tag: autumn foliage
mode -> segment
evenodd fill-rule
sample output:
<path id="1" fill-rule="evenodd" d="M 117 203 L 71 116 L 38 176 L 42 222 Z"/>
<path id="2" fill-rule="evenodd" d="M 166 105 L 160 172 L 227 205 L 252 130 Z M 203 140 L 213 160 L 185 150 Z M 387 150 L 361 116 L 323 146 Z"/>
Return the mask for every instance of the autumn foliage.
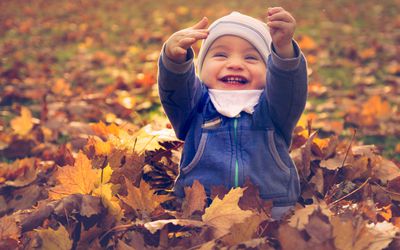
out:
<path id="1" fill-rule="evenodd" d="M 309 104 L 293 134 L 291 155 L 299 172 L 302 192 L 297 204 L 281 221 L 272 221 L 270 214 L 272 203 L 259 199 L 257 187 L 248 180 L 244 186 L 229 190 L 223 187 L 213 187 L 211 196 L 207 197 L 203 186 L 197 181 L 185 189 L 185 198 L 179 199 L 172 194 L 173 183 L 177 175 L 182 143 L 176 140 L 170 125 L 161 112 L 156 89 L 157 60 L 163 41 L 174 31 L 193 23 L 195 18 L 205 15 L 212 19 L 231 11 L 225 1 L 214 1 L 212 9 L 206 1 L 193 1 L 190 6 L 182 1 L 153 3 L 149 1 L 55 1 L 39 0 L 24 4 L 20 1 L 1 1 L 0 32 L 0 203 L 0 249 L 337 249 L 400 249 L 400 222 L 399 117 L 399 69 L 396 30 L 400 29 L 397 4 L 393 1 L 378 3 L 367 1 L 361 6 L 341 1 L 296 1 L 285 7 L 293 12 L 298 21 L 299 31 L 296 38 L 307 58 L 309 75 Z M 256 1 L 251 5 L 233 1 L 231 8 L 261 17 L 265 2 Z M 371 138 L 378 138 L 375 145 L 366 142 Z M 372 31 L 366 35 L 362 22 Z"/>

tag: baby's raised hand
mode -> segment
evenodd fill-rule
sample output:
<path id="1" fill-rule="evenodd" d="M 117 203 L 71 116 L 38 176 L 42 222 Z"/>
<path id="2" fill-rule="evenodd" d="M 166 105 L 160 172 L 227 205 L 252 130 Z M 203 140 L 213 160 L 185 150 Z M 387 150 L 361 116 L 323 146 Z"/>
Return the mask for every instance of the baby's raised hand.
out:
<path id="1" fill-rule="evenodd" d="M 288 12 L 281 7 L 274 7 L 268 8 L 267 17 L 267 24 L 270 29 L 270 33 L 272 38 L 272 41 L 278 55 L 284 58 L 289 58 L 294 57 L 294 51 L 292 41 L 296 26 L 296 22 L 293 16 Z"/>
<path id="2" fill-rule="evenodd" d="M 166 43 L 165 52 L 168 58 L 176 63 L 182 63 L 186 61 L 187 53 L 187 49 L 191 47 L 193 44 L 199 40 L 207 38 L 209 32 L 206 28 L 208 24 L 208 19 L 204 16 L 200 21 L 193 26 L 176 32 L 170 36 Z"/>

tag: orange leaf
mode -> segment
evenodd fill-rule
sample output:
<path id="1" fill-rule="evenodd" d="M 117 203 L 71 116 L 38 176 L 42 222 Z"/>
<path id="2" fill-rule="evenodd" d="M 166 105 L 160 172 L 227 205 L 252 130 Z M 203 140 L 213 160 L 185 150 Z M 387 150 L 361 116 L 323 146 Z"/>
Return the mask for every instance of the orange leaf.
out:
<path id="1" fill-rule="evenodd" d="M 135 187 L 129 180 L 125 178 L 125 181 L 127 188 L 128 195 L 125 197 L 120 197 L 122 201 L 123 201 L 127 204 L 132 208 L 141 212 L 145 213 L 148 217 L 155 209 L 159 207 L 161 203 L 172 198 L 164 195 L 158 195 L 154 194 L 154 190 L 152 190 L 149 184 L 142 180 L 140 184 L 139 188 Z"/>
<path id="2" fill-rule="evenodd" d="M 368 59 L 374 58 L 376 55 L 376 49 L 373 47 L 369 47 L 371 48 L 367 48 L 363 50 L 359 53 L 360 58 L 365 60 Z"/>
<path id="3" fill-rule="evenodd" d="M 381 97 L 379 96 L 372 96 L 367 102 L 363 104 L 361 112 L 362 117 L 364 118 L 360 121 L 362 125 L 369 126 L 370 126 L 375 124 L 377 119 L 384 119 L 390 117 L 392 113 L 391 114 L 391 109 L 390 104 L 386 101 L 382 101 Z"/>
<path id="4" fill-rule="evenodd" d="M 32 128 L 33 126 L 32 116 L 30 111 L 29 109 L 25 107 L 21 107 L 21 116 L 12 119 L 10 123 L 12 128 L 16 134 L 23 136 L 28 134 Z"/>
<path id="5" fill-rule="evenodd" d="M 55 175 L 60 184 L 49 190 L 49 195 L 51 199 L 60 199 L 71 194 L 79 193 L 82 194 L 91 194 L 95 187 L 95 185 L 99 180 L 100 170 L 91 168 L 91 161 L 87 158 L 85 154 L 80 151 L 75 161 L 74 166 L 67 166 L 58 169 Z"/>
<path id="6" fill-rule="evenodd" d="M 317 45 L 313 38 L 309 37 L 311 36 L 303 35 L 298 41 L 298 43 L 301 49 L 304 50 L 313 50 L 317 48 Z"/>
<path id="7" fill-rule="evenodd" d="M 53 93 L 58 94 L 65 96 L 71 96 L 72 94 L 71 88 L 69 84 L 64 79 L 60 78 L 61 79 L 57 79 L 51 89 Z"/>
<path id="8" fill-rule="evenodd" d="M 229 233 L 231 227 L 235 224 L 244 222 L 248 218 L 253 215 L 253 212 L 249 210 L 242 210 L 238 205 L 239 199 L 243 196 L 244 188 L 239 187 L 231 190 L 226 194 L 222 200 L 217 197 L 213 200 L 212 204 L 205 210 L 205 213 L 202 217 L 202 221 L 215 229 L 214 236 L 218 238 Z"/>
<path id="9" fill-rule="evenodd" d="M 111 134 L 112 135 L 118 136 L 120 130 L 117 125 L 113 124 L 106 126 L 101 120 L 100 122 L 95 124 L 91 124 L 91 127 L 95 134 L 99 135 L 100 136 L 107 136 Z"/>
<path id="10" fill-rule="evenodd" d="M 392 217 L 392 208 L 391 210 L 392 204 L 390 204 L 388 205 L 383 207 L 378 213 L 381 217 L 382 216 L 386 221 L 390 221 L 390 220 Z"/>

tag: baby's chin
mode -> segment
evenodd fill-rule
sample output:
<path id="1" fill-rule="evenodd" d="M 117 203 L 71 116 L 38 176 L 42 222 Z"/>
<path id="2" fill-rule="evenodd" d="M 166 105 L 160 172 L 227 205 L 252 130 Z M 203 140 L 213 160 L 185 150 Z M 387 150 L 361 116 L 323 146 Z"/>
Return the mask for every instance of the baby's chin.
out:
<path id="1" fill-rule="evenodd" d="M 209 84 L 205 84 L 209 89 L 226 90 L 258 90 L 262 88 L 257 88 L 248 83 L 244 84 L 238 83 L 229 83 L 219 82 L 217 83 Z"/>

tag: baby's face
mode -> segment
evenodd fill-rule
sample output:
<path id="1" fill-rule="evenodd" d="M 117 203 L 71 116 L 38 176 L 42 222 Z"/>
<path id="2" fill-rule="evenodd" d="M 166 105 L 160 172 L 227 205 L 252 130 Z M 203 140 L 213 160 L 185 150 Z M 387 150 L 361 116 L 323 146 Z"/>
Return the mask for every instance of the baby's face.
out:
<path id="1" fill-rule="evenodd" d="M 266 83 L 266 66 L 261 56 L 252 44 L 251 44 L 246 40 L 236 36 L 227 35 L 219 38 L 214 41 L 206 55 L 204 60 L 200 77 L 208 87 L 212 89 L 229 90 L 240 90 L 263 89 Z"/>

